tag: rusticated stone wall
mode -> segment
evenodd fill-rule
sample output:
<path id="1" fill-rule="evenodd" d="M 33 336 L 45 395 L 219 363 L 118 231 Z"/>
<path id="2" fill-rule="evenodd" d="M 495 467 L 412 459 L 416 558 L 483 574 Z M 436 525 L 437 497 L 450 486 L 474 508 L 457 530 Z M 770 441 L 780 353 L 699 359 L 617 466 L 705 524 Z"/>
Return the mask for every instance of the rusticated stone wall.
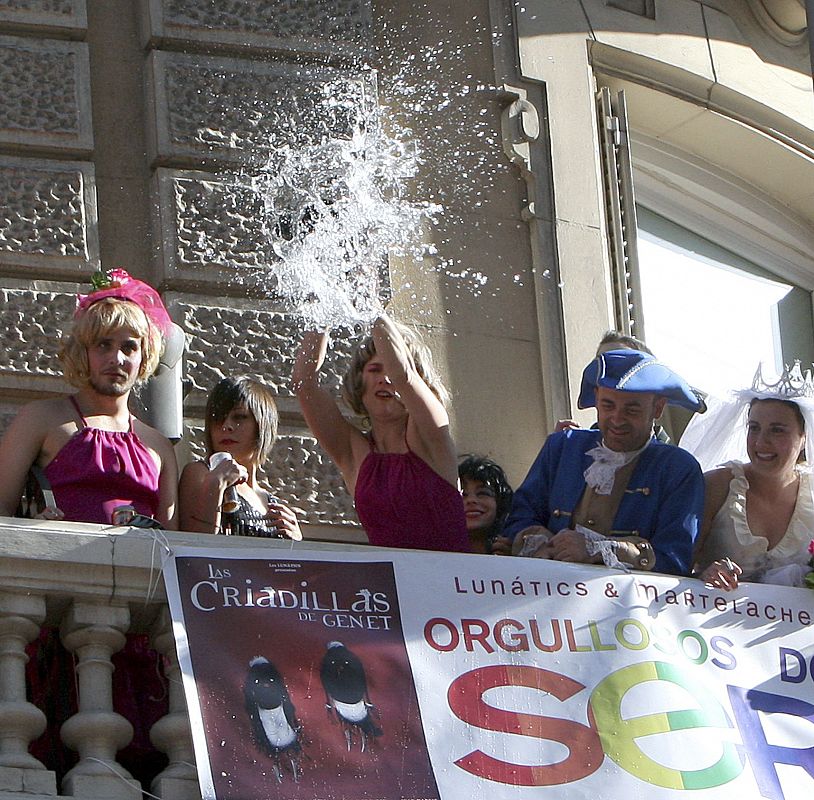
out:
<path id="1" fill-rule="evenodd" d="M 370 7 L 367 0 L 220 0 L 216 4 L 205 0 L 147 0 L 146 29 L 151 39 L 187 43 L 204 42 L 208 45 L 235 46 L 252 50 L 281 50 L 293 53 L 308 53 L 357 57 L 369 41 Z"/>
<path id="2" fill-rule="evenodd" d="M 59 376 L 61 372 L 53 344 L 61 334 L 63 321 L 70 316 L 74 306 L 74 298 L 63 292 L 33 290 L 28 288 L 9 289 L 4 287 L 0 292 L 0 325 L 3 332 L 6 346 L 0 352 L 0 370 L 23 376 Z"/>
<path id="3" fill-rule="evenodd" d="M 96 223 L 95 171 L 90 156 L 94 146 L 91 113 L 89 53 L 87 43 L 54 38 L 81 33 L 86 25 L 84 1 L 27 0 L 0 5 L 0 139 L 0 267 L 2 274 L 27 279 L 62 276 L 75 281 L 79 273 L 99 264 L 99 252 Z M 4 329 L 17 338 L 17 346 L 26 344 L 21 332 Z M 15 363 L 15 355 L 9 355 L 10 363 Z"/>
<path id="4" fill-rule="evenodd" d="M 214 304 L 212 299 L 171 293 L 166 298 L 170 312 L 188 334 L 186 365 L 188 405 L 198 413 L 190 426 L 187 444 L 195 456 L 203 456 L 203 424 L 200 414 L 208 390 L 225 374 L 244 374 L 261 379 L 271 386 L 278 398 L 282 421 L 281 432 L 264 475 L 276 495 L 301 510 L 308 522 L 332 524 L 352 524 L 355 520 L 352 502 L 333 463 L 298 422 L 298 413 L 287 383 L 295 353 L 294 344 L 303 332 L 291 314 L 254 309 L 248 301 L 235 300 L 232 308 Z M 343 367 L 350 355 L 349 339 L 338 334 L 324 368 L 323 382 L 338 392 Z"/>
<path id="5" fill-rule="evenodd" d="M 249 374 L 266 380 L 278 394 L 283 424 L 267 476 L 276 494 L 302 509 L 307 522 L 356 525 L 351 502 L 334 467 L 306 431 L 287 383 L 301 330 L 296 315 L 275 296 L 273 279 L 265 281 L 266 298 L 250 291 L 246 274 L 275 260 L 254 197 L 240 193 L 238 171 L 264 162 L 275 147 L 315 142 L 325 135 L 349 136 L 357 119 L 377 101 L 374 74 L 360 67 L 370 41 L 370 0 L 104 0 L 3 0 L 0 4 L 0 296 L 0 424 L 3 430 L 19 403 L 44 393 L 66 391 L 56 355 L 59 338 L 71 318 L 75 293 L 97 268 L 121 266 L 160 287 L 172 316 L 188 333 L 185 413 L 190 431 L 181 458 L 200 454 L 201 419 L 206 393 L 222 375 Z M 341 82 L 346 102 L 328 111 L 320 104 L 326 84 Z M 349 346 L 338 343 L 325 377 L 335 383 Z"/>
<path id="6" fill-rule="evenodd" d="M 93 163 L 62 161 L 0 155 L 0 194 L 3 200 L 0 235 L 0 263 L 12 273 L 27 269 L 31 275 L 60 274 L 70 279 L 98 262 L 98 241 L 97 237 Z"/>

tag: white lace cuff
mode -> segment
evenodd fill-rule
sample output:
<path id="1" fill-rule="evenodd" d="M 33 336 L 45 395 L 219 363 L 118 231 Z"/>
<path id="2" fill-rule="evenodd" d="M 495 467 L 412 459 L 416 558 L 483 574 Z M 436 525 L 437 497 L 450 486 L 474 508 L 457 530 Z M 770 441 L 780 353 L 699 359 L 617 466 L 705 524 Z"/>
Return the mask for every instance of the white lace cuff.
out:
<path id="1" fill-rule="evenodd" d="M 608 538 L 594 531 L 577 524 L 575 530 L 584 536 L 587 554 L 592 557 L 598 554 L 600 555 L 605 566 L 611 568 L 620 569 L 626 572 L 630 571 L 630 566 L 620 561 L 615 553 L 614 540 Z"/>
<path id="2" fill-rule="evenodd" d="M 525 536 L 522 547 L 518 555 L 522 557 L 532 557 L 540 547 L 550 541 L 552 535 L 548 533 L 539 533 Z"/>

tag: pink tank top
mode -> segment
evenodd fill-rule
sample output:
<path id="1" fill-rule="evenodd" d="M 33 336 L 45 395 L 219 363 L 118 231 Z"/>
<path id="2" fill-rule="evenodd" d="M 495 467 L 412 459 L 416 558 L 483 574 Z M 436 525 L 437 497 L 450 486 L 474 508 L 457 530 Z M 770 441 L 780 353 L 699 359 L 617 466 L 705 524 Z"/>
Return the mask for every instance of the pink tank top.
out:
<path id="1" fill-rule="evenodd" d="M 44 470 L 53 490 L 57 507 L 64 512 L 66 520 L 72 521 L 111 524 L 111 512 L 119 505 L 133 505 L 139 514 L 155 517 L 159 504 L 159 469 L 149 451 L 132 430 L 132 416 L 129 431 L 110 431 L 89 427 L 72 395 L 71 400 L 83 425 L 61 449 Z"/>
<path id="2" fill-rule="evenodd" d="M 371 441 L 371 451 L 360 466 L 354 497 L 357 514 L 368 536 L 370 543 L 377 546 L 460 552 L 471 552 L 462 497 L 459 491 L 412 451 L 405 453 L 379 453 L 374 451 Z"/>

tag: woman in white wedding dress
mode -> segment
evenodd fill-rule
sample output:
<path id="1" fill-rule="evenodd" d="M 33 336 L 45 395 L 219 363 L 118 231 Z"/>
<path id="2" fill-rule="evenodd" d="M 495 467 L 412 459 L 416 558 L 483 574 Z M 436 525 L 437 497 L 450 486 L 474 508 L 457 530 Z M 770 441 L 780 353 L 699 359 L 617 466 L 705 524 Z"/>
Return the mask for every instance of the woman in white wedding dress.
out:
<path id="1" fill-rule="evenodd" d="M 748 461 L 728 460 L 718 468 L 705 472 L 706 496 L 705 513 L 695 551 L 695 574 L 710 585 L 725 590 L 736 589 L 740 580 L 802 585 L 802 577 L 807 572 L 808 546 L 814 534 L 814 501 L 811 472 L 804 462 L 806 451 L 806 429 L 812 430 L 814 415 L 814 389 L 809 376 L 803 377 L 796 366 L 776 384 L 767 387 L 758 371 L 751 389 L 737 393 L 732 403 L 709 407 L 712 415 L 688 429 L 680 444 L 694 452 L 704 468 L 708 466 L 710 453 L 724 440 L 719 427 L 728 425 L 734 430 L 728 445 L 736 450 L 741 428 L 739 417 L 746 411 L 745 446 Z M 720 446 L 716 455 L 723 456 L 726 448 Z"/>

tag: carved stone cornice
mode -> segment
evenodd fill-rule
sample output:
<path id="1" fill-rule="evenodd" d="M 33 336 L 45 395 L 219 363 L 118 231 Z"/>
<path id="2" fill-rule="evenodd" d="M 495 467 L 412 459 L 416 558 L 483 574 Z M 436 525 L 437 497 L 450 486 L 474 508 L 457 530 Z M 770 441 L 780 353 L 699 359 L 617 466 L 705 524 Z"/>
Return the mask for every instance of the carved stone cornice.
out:
<path id="1" fill-rule="evenodd" d="M 805 38 L 807 29 L 807 18 L 804 0 L 748 0 L 749 5 L 761 26 L 776 40 L 787 45 L 797 44 Z"/>

